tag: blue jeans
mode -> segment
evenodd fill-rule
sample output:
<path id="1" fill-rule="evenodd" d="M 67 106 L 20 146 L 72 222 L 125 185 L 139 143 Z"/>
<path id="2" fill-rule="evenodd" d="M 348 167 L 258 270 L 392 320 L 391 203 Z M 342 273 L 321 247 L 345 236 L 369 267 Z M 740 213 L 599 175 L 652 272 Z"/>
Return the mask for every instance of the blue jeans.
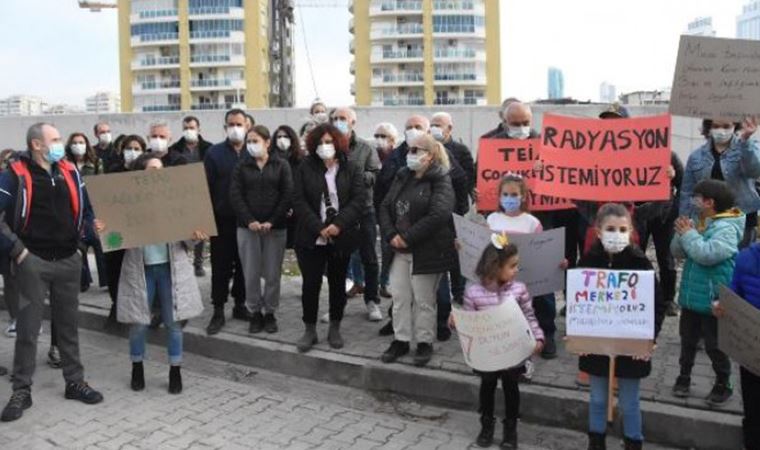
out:
<path id="1" fill-rule="evenodd" d="M 632 440 L 643 441 L 642 422 L 639 394 L 640 380 L 629 378 L 618 378 L 618 395 L 619 407 L 623 416 L 623 428 L 625 437 Z M 604 434 L 607 429 L 607 403 L 609 378 L 591 375 L 590 380 L 589 432 Z"/>
<path id="2" fill-rule="evenodd" d="M 167 347 L 170 365 L 179 365 L 182 360 L 183 332 L 180 324 L 173 319 L 173 307 L 171 269 L 169 263 L 145 266 L 145 276 L 147 288 L 147 300 L 150 311 L 157 296 L 158 298 L 162 319 L 167 331 Z M 131 360 L 135 362 L 140 362 L 144 359 L 147 328 L 147 324 L 133 324 L 130 329 L 129 339 Z"/>
<path id="3" fill-rule="evenodd" d="M 542 330 L 547 338 L 554 337 L 556 330 L 555 317 L 556 319 L 556 300 L 555 295 L 552 293 L 532 298 L 532 303 L 536 317 Z"/>
<path id="4" fill-rule="evenodd" d="M 360 253 L 357 249 L 351 255 L 349 267 L 348 276 L 355 284 L 364 285 L 364 271 Z"/>

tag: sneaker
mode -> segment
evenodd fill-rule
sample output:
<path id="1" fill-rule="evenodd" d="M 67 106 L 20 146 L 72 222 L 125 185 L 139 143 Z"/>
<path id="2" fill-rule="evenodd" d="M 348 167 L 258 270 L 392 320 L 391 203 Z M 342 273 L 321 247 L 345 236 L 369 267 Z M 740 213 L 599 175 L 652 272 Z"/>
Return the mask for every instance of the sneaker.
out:
<path id="1" fill-rule="evenodd" d="M 268 313 L 264 315 L 264 331 L 271 334 L 278 332 L 278 327 L 277 322 L 275 317 L 273 313 Z"/>
<path id="2" fill-rule="evenodd" d="M 251 315 L 247 308 L 245 306 L 237 305 L 233 308 L 232 318 L 239 320 L 248 321 L 249 321 Z"/>
<path id="3" fill-rule="evenodd" d="M 379 295 L 384 298 L 388 298 L 388 299 L 392 298 L 392 295 L 385 285 L 379 288 Z"/>
<path id="4" fill-rule="evenodd" d="M 260 333 L 264 328 L 264 317 L 259 311 L 251 315 L 249 329 L 249 333 L 254 334 Z"/>
<path id="5" fill-rule="evenodd" d="M 689 376 L 679 375 L 672 389 L 672 394 L 676 397 L 680 398 L 684 398 L 689 397 L 691 381 Z"/>
<path id="6" fill-rule="evenodd" d="M 364 286 L 360 284 L 356 283 L 354 283 L 352 287 L 346 292 L 347 298 L 351 298 L 355 297 L 364 293 Z"/>
<path id="7" fill-rule="evenodd" d="M 389 320 L 387 324 L 382 327 L 378 332 L 380 336 L 390 336 L 394 334 L 393 324 L 392 320 Z"/>
<path id="8" fill-rule="evenodd" d="M 51 346 L 48 353 L 48 359 L 47 363 L 51 368 L 58 369 L 62 367 L 62 363 L 59 352 L 58 348 L 55 346 Z"/>
<path id="9" fill-rule="evenodd" d="M 65 399 L 78 400 L 87 404 L 96 404 L 103 401 L 103 397 L 101 393 L 91 388 L 86 382 L 82 381 L 83 382 L 75 382 L 67 383 L 65 391 Z"/>
<path id="10" fill-rule="evenodd" d="M 557 350 L 556 343 L 553 336 L 551 337 L 546 337 L 543 348 L 541 352 L 541 357 L 544 359 L 549 360 L 553 359 L 557 357 Z"/>
<path id="11" fill-rule="evenodd" d="M 377 303 L 371 301 L 366 304 L 368 315 L 368 320 L 373 322 L 377 322 L 383 320 L 383 316 L 379 306 Z"/>
<path id="12" fill-rule="evenodd" d="M 16 321 L 12 320 L 9 324 L 5 331 L 5 336 L 11 338 L 16 338 Z"/>
<path id="13" fill-rule="evenodd" d="M 22 417 L 23 411 L 31 407 L 32 405 L 31 391 L 27 389 L 19 389 L 13 391 L 10 399 L 3 410 L 0 417 L 0 421 L 7 422 L 14 421 Z"/>
<path id="14" fill-rule="evenodd" d="M 330 318 L 329 313 L 326 313 L 320 317 L 320 322 L 323 323 L 328 323 L 330 322 Z"/>
<path id="15" fill-rule="evenodd" d="M 213 315 L 208 326 L 206 330 L 208 335 L 214 335 L 218 333 L 225 324 L 224 312 L 223 308 L 215 308 Z"/>
<path id="16" fill-rule="evenodd" d="M 524 373 L 520 375 L 520 381 L 524 382 L 525 383 L 531 383 L 535 370 L 534 365 L 530 359 L 529 359 L 525 361 L 525 371 Z"/>
<path id="17" fill-rule="evenodd" d="M 730 382 L 716 382 L 713 387 L 706 399 L 707 403 L 713 406 L 721 406 L 725 404 L 731 397 L 733 393 L 733 389 Z"/>
<path id="18" fill-rule="evenodd" d="M 410 349 L 408 342 L 394 340 L 391 344 L 389 348 L 383 353 L 381 357 L 381 361 L 385 363 L 390 363 L 394 362 L 399 358 L 409 353 Z"/>
<path id="19" fill-rule="evenodd" d="M 418 343 L 417 346 L 414 357 L 414 365 L 420 367 L 424 366 L 431 360 L 433 353 L 433 348 L 432 344 L 426 343 Z"/>
<path id="20" fill-rule="evenodd" d="M 202 267 L 204 266 L 196 266 L 194 270 L 196 278 L 197 277 L 204 277 L 206 273 L 204 268 Z"/>

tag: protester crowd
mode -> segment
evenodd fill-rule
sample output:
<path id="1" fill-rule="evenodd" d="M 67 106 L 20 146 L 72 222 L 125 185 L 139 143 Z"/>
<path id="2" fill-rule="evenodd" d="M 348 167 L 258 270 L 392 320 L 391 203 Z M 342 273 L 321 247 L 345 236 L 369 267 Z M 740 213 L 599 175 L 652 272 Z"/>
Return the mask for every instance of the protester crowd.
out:
<path id="1" fill-rule="evenodd" d="M 408 116 L 400 135 L 392 123 L 376 124 L 372 141 L 356 135 L 357 115 L 351 108 L 330 109 L 317 101 L 298 131 L 285 124 L 269 130 L 240 108 L 224 113 L 225 140 L 214 145 L 202 138 L 200 119 L 189 115 L 182 120 L 182 136 L 175 141 L 165 121 L 117 138 L 106 121 L 94 125 L 94 145 L 83 131 L 65 137 L 51 124 L 41 122 L 28 128 L 25 150 L 1 153 L 0 204 L 5 220 L 0 223 L 0 265 L 8 310 L 13 320 L 5 333 L 16 338 L 12 375 L 13 393 L 1 416 L 2 421 L 16 420 L 32 405 L 31 388 L 45 298 L 50 299 L 52 334 L 48 363 L 63 370 L 66 398 L 94 404 L 104 397 L 85 382 L 77 338 L 78 295 L 93 284 L 87 258 L 90 247 L 94 251 L 99 286 L 107 286 L 112 303 L 108 325 L 128 324 L 132 390 L 145 389 L 143 361 L 147 329 L 163 323 L 166 328 L 170 394 L 181 393 L 182 325 L 204 310 L 196 277 L 206 276 L 203 264 L 206 243 L 210 251 L 212 316 L 206 330 L 210 336 L 221 332 L 227 319 L 225 304 L 232 298 L 231 318 L 248 321 L 250 334 L 278 332 L 281 270 L 286 249 L 294 249 L 302 277 L 303 334 L 296 348 L 305 353 L 320 341 L 318 320 L 328 321 L 327 344 L 336 350 L 344 346 L 341 324 L 348 297 L 363 295 L 367 321 L 382 322 L 381 298 L 392 298 L 387 323 L 378 332 L 393 339 L 378 358 L 389 364 L 413 351 L 413 364 L 424 367 L 435 353 L 435 341 L 447 341 L 456 325 L 449 315 L 453 304 L 467 310 L 486 310 L 515 300 L 531 326 L 537 358 L 554 359 L 557 355 L 555 294 L 533 296 L 517 278 L 520 254 L 506 236 L 516 233 L 531 234 L 564 226 L 566 247 L 559 268 L 590 267 L 653 270 L 644 252 L 651 237 L 657 260 L 655 337 L 665 317 L 680 315 L 680 373 L 673 387 L 674 396 L 689 397 L 696 347 L 701 340 L 715 370 L 715 385 L 706 400 L 715 407 L 725 404 L 734 392 L 729 358 L 717 346 L 718 288 L 726 285 L 760 309 L 760 245 L 755 243 L 760 198 L 754 181 L 760 177 L 760 147 L 753 137 L 758 125 L 753 117 L 742 123 L 703 120 L 704 145 L 693 152 L 684 166 L 674 152 L 668 170 L 671 197 L 665 201 L 626 203 L 578 202 L 568 209 L 530 214 L 528 185 L 519 174 L 506 174 L 499 183 L 497 211 L 479 211 L 494 235 L 475 270 L 480 282 L 465 282 L 460 269 L 452 214 L 475 215 L 477 166 L 470 149 L 457 138 L 450 113 Z M 130 171 L 158 170 L 197 162 L 205 171 L 218 235 L 209 237 L 200 229 L 178 241 L 104 253 L 99 237 L 110 225 L 94 217 L 86 186 L 87 178 Z M 531 361 L 495 372 L 479 372 L 481 427 L 476 443 L 487 448 L 495 438 L 494 396 L 499 379 L 504 389 L 505 414 L 501 448 L 516 448 L 520 397 L 518 380 L 531 377 Z M 653 347 L 644 355 L 616 358 L 616 373 L 626 450 L 642 448 L 643 438 L 638 383 L 650 373 Z M 610 358 L 598 354 L 579 357 L 580 381 L 590 384 L 589 449 L 604 449 Z M 499 112 L 500 122 L 483 139 L 523 140 L 538 137 L 530 105 L 508 98 Z M 741 368 L 746 448 L 760 449 L 760 375 Z M 599 116 L 606 121 L 629 117 L 625 108 L 614 105 Z M 327 314 L 319 315 L 320 294 L 324 276 L 329 287 Z M 676 284 L 676 258 L 686 260 L 680 286 Z"/>

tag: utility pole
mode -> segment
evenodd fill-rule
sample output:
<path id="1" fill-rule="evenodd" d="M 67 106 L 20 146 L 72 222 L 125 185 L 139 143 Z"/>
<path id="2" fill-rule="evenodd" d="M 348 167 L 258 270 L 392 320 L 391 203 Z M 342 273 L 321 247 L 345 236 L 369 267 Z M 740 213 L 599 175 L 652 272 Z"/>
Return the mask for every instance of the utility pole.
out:
<path id="1" fill-rule="evenodd" d="M 272 68 L 276 68 L 276 80 L 271 80 L 272 85 L 276 85 L 279 91 L 276 98 L 271 99 L 273 105 L 281 107 L 292 107 L 293 103 L 292 50 L 292 26 L 294 22 L 294 0 L 271 0 L 271 9 L 272 13 L 270 43 L 270 63 Z"/>

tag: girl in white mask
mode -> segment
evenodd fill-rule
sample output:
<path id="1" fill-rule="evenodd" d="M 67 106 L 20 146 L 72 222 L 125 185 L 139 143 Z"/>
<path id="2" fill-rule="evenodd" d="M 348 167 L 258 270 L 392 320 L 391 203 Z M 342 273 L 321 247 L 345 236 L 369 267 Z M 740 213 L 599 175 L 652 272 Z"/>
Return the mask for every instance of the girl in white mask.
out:
<path id="1" fill-rule="evenodd" d="M 95 175 L 103 173 L 102 161 L 97 156 L 94 150 L 91 146 L 87 137 L 83 133 L 77 132 L 70 135 L 66 147 L 66 158 L 77 166 L 77 168 L 83 176 Z"/>
<path id="2" fill-rule="evenodd" d="M 592 269 L 634 271 L 652 271 L 653 267 L 646 255 L 636 246 L 632 244 L 633 225 L 629 212 L 623 205 L 615 203 L 606 203 L 597 212 L 595 228 L 599 241 L 579 260 L 578 267 Z M 654 343 L 660 330 L 665 313 L 666 303 L 658 283 L 655 279 L 655 291 L 638 295 L 654 295 L 654 340 L 650 342 L 640 355 L 635 357 L 621 356 L 616 358 L 615 374 L 618 385 L 618 403 L 623 419 L 623 433 L 626 448 L 642 448 L 643 437 L 642 428 L 642 418 L 639 403 L 640 389 L 640 381 L 651 373 L 650 359 L 654 350 Z M 609 356 L 591 354 L 580 357 L 579 368 L 590 375 L 589 430 L 590 448 L 604 448 L 607 425 L 607 409 L 609 378 Z M 620 301 L 610 301 L 610 306 L 617 307 Z"/>

